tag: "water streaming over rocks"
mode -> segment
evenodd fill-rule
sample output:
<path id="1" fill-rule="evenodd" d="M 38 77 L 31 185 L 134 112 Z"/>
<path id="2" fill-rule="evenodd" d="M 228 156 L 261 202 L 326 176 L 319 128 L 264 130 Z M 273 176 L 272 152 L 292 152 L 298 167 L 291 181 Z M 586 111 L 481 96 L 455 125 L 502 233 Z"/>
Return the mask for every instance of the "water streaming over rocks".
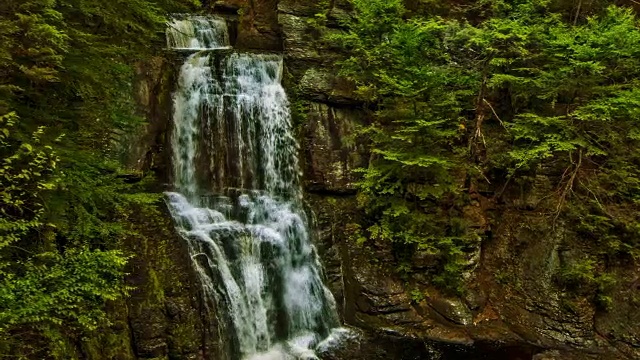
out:
<path id="1" fill-rule="evenodd" d="M 168 48 L 176 50 L 188 50 L 192 51 L 203 50 L 226 49 L 230 48 L 229 43 L 229 37 L 225 21 L 221 19 L 209 17 L 184 15 L 182 18 L 175 18 L 168 24 L 167 31 L 167 44 Z"/>
<path id="2" fill-rule="evenodd" d="M 334 330 L 339 324 L 332 295 L 323 284 L 321 270 L 301 202 L 297 156 L 297 144 L 293 135 L 288 100 L 281 83 L 282 57 L 274 55 L 241 54 L 218 50 L 228 48 L 227 24 L 221 19 L 196 16 L 172 20 L 167 30 L 168 47 L 181 50 L 190 49 L 181 67 L 174 99 L 172 144 L 175 192 L 167 193 L 167 201 L 180 231 L 186 240 L 208 304 L 216 307 L 208 312 L 217 316 L 220 321 L 229 359 L 315 359 L 313 349 L 340 333 Z"/>

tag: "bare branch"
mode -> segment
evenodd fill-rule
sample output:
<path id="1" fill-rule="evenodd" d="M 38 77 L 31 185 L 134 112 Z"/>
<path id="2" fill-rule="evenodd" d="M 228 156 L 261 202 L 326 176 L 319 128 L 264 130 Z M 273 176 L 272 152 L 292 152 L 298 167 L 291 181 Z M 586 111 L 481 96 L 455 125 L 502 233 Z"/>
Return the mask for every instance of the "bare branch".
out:
<path id="1" fill-rule="evenodd" d="M 573 187 L 575 183 L 577 175 L 581 167 L 582 163 L 582 149 L 578 149 L 578 158 L 577 163 L 572 161 L 572 163 L 575 167 L 571 173 L 570 179 L 568 180 L 566 184 L 562 190 L 558 204 L 556 208 L 556 214 L 554 218 L 554 225 L 560 214 L 565 204 L 566 204 L 568 195 L 573 192 Z"/>
<path id="2" fill-rule="evenodd" d="M 508 133 L 508 128 L 506 127 L 504 123 L 497 114 L 495 110 L 491 104 L 485 99 L 482 100 L 489 106 L 489 107 L 496 118 L 499 122 L 505 129 Z"/>

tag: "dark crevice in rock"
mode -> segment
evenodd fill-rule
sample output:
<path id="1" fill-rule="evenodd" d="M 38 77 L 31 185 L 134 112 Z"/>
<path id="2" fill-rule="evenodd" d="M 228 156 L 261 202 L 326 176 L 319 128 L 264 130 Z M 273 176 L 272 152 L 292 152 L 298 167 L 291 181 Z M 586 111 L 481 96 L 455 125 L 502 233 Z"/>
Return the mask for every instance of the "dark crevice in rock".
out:
<path id="1" fill-rule="evenodd" d="M 241 8 L 242 7 L 238 4 L 221 3 L 217 2 L 219 3 L 214 4 L 212 11 L 215 14 L 225 16 L 239 16 L 239 12 Z"/>
<path id="2" fill-rule="evenodd" d="M 137 351 L 136 341 L 135 340 L 132 322 L 130 315 L 127 315 L 127 323 L 129 335 L 128 338 L 130 345 L 131 348 L 134 354 L 139 359 L 139 355 Z"/>
<path id="3" fill-rule="evenodd" d="M 357 194 L 357 190 L 353 189 L 339 189 L 327 188 L 322 184 L 308 184 L 305 192 L 312 194 L 324 196 L 335 197 L 352 197 Z"/>

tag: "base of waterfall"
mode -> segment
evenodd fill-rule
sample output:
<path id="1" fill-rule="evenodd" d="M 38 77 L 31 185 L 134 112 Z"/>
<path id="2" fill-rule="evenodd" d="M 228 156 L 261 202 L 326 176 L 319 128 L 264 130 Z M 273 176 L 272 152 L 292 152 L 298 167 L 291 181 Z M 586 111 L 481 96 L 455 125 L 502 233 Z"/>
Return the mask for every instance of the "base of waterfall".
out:
<path id="1" fill-rule="evenodd" d="M 234 345 L 233 353 L 241 359 L 317 359 L 313 350 L 331 346 L 348 333 L 344 330 L 336 329 L 339 324 L 332 295 L 322 282 L 321 267 L 315 250 L 309 238 L 304 212 L 291 202 L 275 198 L 261 191 L 234 191 L 234 196 L 193 196 L 189 198 L 179 193 L 166 193 L 168 205 L 180 234 L 188 242 L 190 254 L 212 314 L 220 315 L 228 321 L 223 330 Z"/>
<path id="2" fill-rule="evenodd" d="M 327 338 L 318 343 L 314 334 L 308 334 L 295 337 L 282 344 L 278 344 L 268 351 L 249 356 L 243 360 L 319 360 L 318 353 L 326 353 L 340 346 L 348 340 L 358 336 L 356 332 L 346 328 L 334 328 Z"/>

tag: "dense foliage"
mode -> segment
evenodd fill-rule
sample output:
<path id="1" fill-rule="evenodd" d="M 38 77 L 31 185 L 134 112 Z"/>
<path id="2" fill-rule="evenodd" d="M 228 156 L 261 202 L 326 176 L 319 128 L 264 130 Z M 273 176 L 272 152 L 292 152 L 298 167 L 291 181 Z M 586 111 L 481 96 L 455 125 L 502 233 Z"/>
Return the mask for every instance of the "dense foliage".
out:
<path id="1" fill-rule="evenodd" d="M 479 236 L 462 218 L 479 187 L 492 190 L 496 201 L 515 186 L 533 191 L 536 178 L 543 175 L 557 185 L 543 195 L 538 210 L 547 213 L 550 226 L 564 226 L 595 250 L 582 262 L 566 265 L 558 280 L 563 286 L 590 289 L 596 301 L 606 303 L 605 290 L 612 278 L 598 273 L 618 264 L 637 261 L 640 256 L 638 216 L 640 115 L 640 34 L 639 23 L 633 8 L 596 1 L 577 7 L 570 1 L 538 0 L 460 2 L 456 5 L 428 1 L 409 9 L 402 0 L 352 0 L 356 16 L 344 24 L 348 31 L 329 37 L 349 50 L 350 57 L 341 62 L 342 73 L 356 83 L 359 95 L 372 111 L 372 123 L 361 131 L 370 141 L 373 155 L 359 185 L 360 204 L 368 213 L 364 237 L 391 241 L 398 245 L 400 261 L 416 250 L 438 254 L 441 260 L 433 275 L 434 281 L 455 292 L 461 290 L 461 274 Z"/>
<path id="2" fill-rule="evenodd" d="M 114 133 L 134 129 L 143 121 L 136 115 L 132 85 L 135 64 L 152 55 L 149 49 L 160 49 L 166 13 L 193 9 L 195 1 L 146 0 L 116 1 L 79 0 L 5 0 L 0 3 L 0 238 L 0 356 L 73 359 L 74 353 L 68 346 L 109 323 L 104 311 L 105 301 L 120 299 L 129 290 L 124 282 L 125 266 L 130 255 L 122 252 L 124 240 L 134 241 L 141 235 L 130 219 L 134 212 L 153 212 L 159 197 L 145 192 L 145 182 L 127 184 L 112 149 Z"/>

